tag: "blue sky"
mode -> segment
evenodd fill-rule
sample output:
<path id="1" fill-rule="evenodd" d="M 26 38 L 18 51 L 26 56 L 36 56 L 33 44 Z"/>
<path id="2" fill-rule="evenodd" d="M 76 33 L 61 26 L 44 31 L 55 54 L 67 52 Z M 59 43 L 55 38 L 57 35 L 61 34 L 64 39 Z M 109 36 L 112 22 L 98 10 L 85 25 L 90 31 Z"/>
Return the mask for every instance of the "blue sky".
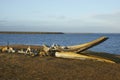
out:
<path id="1" fill-rule="evenodd" d="M 79 32 L 102 33 L 119 33 L 120 31 L 120 0 L 0 0 L 0 31 L 46 31 L 53 32 L 51 31 L 58 32 L 56 31 L 63 32 Z"/>

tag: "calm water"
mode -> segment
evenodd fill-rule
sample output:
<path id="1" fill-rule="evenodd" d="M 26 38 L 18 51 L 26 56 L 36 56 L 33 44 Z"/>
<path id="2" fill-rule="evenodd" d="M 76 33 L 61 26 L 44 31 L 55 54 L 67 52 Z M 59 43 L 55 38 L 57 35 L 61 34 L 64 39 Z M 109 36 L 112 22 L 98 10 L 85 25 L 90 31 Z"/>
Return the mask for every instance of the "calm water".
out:
<path id="1" fill-rule="evenodd" d="M 85 43 L 93 40 L 102 36 L 106 36 L 110 38 L 106 41 L 102 43 L 101 44 L 94 47 L 90 49 L 90 50 L 102 52 L 114 53 L 115 54 L 120 54 L 120 34 L 0 34 L 0 45 L 6 45 L 8 40 L 10 44 L 20 44 L 35 45 L 40 45 L 45 44 L 52 45 L 54 43 L 66 46 L 69 45 L 73 45 Z"/>

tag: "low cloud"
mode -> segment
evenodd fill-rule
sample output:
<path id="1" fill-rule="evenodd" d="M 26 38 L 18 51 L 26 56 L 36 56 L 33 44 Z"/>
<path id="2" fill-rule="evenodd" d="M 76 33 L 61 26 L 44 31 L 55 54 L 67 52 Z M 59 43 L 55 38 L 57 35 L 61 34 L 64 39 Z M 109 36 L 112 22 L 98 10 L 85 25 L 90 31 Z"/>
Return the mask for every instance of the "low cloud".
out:
<path id="1" fill-rule="evenodd" d="M 107 14 L 95 15 L 94 18 L 99 19 L 112 20 L 120 20 L 120 12 L 117 13 Z"/>
<path id="2" fill-rule="evenodd" d="M 31 20 L 33 19 L 22 21 L 23 20 L 10 21 L 4 20 L 0 20 L 0 26 L 16 26 L 14 27 L 4 27 L 4 30 L 8 29 L 9 31 L 9 29 L 20 30 L 25 30 L 25 29 L 29 30 L 33 30 L 36 31 L 34 30 L 40 31 L 38 30 L 42 31 L 41 30 L 45 31 L 49 30 L 47 31 L 56 31 L 73 32 L 117 32 L 115 33 L 120 32 L 120 13 L 113 13 L 109 14 L 103 14 L 89 15 L 88 17 L 88 15 L 80 17 L 81 16 L 74 17 L 57 15 L 56 17 L 55 15 L 45 16 L 41 17 L 41 19 Z M 3 29 L 2 27 L 1 30 Z"/>
<path id="3" fill-rule="evenodd" d="M 117 13 L 107 14 L 96 15 L 92 17 L 94 18 L 92 19 L 98 20 L 98 21 L 103 23 L 103 26 L 105 24 L 106 25 L 107 24 L 109 26 L 118 26 L 116 27 L 120 26 L 119 22 L 120 24 L 120 12 Z"/>
<path id="4" fill-rule="evenodd" d="M 9 22 L 6 20 L 0 20 L 0 23 Z"/>

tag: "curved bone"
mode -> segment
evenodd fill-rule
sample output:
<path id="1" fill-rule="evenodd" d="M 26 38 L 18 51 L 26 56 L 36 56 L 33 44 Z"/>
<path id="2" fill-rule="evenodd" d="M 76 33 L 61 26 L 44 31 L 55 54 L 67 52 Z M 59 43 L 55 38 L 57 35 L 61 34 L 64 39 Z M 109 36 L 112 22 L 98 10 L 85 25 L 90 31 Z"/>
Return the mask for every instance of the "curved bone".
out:
<path id="1" fill-rule="evenodd" d="M 83 44 L 71 46 L 67 46 L 67 49 L 63 49 L 62 47 L 57 47 L 57 49 L 55 50 L 62 51 L 68 51 L 77 52 L 81 52 L 86 50 L 90 48 L 103 42 L 109 38 L 107 37 L 101 37 L 97 39 L 90 42 L 88 42 Z"/>
<path id="2" fill-rule="evenodd" d="M 49 46 L 45 45 L 44 43 L 43 45 L 43 51 L 46 53 L 48 53 L 50 49 Z"/>
<path id="3" fill-rule="evenodd" d="M 8 51 L 8 47 L 3 47 L 2 50 L 2 52 L 4 52 Z"/>
<path id="4" fill-rule="evenodd" d="M 95 57 L 89 56 L 78 54 L 74 52 L 56 52 L 55 55 L 55 57 L 66 58 L 75 59 L 86 60 L 86 59 L 90 60 L 94 60 L 98 61 L 111 63 L 115 63 L 115 62 L 107 59 Z"/>
<path id="5" fill-rule="evenodd" d="M 2 52 L 7 52 L 11 53 L 9 52 L 13 53 L 16 51 L 12 49 L 14 48 L 10 47 L 3 47 L 2 50 Z"/>

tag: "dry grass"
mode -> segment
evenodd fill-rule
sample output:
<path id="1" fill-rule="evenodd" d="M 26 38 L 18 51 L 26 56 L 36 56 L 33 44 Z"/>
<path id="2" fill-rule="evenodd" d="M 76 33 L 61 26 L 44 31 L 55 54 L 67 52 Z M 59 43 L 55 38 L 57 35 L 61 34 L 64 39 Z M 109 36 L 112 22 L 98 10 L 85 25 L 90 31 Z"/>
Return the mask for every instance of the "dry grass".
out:
<path id="1" fill-rule="evenodd" d="M 64 59 L 51 57 L 42 57 L 36 56 L 38 57 L 32 57 L 19 54 L 12 54 L 4 53 L 0 53 L 0 80 L 119 80 L 120 78 L 120 64 L 113 64 L 101 62 L 86 60 L 81 61 L 81 60 Z"/>

